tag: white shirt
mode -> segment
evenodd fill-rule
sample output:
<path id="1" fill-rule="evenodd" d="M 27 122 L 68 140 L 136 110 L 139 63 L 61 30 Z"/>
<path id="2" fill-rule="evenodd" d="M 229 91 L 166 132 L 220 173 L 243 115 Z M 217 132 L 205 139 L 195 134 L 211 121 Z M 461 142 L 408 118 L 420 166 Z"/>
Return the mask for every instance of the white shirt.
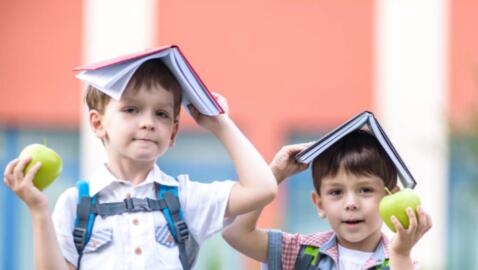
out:
<path id="1" fill-rule="evenodd" d="M 167 231 L 167 223 L 161 211 L 149 212 L 127 213 L 120 215 L 106 217 L 96 216 L 91 238 L 85 248 L 81 262 L 81 269 L 182 269 L 179 257 L 179 250 Z M 230 181 L 213 182 L 207 184 L 190 181 L 188 175 L 180 175 L 176 180 L 160 171 L 159 167 L 155 165 L 143 183 L 134 187 L 130 182 L 116 179 L 105 166 L 101 166 L 89 180 L 91 197 L 96 194 L 99 203 L 112 202 L 121 202 L 128 196 L 139 198 L 157 198 L 154 183 L 178 186 L 179 199 L 190 233 L 199 244 L 234 220 L 224 218 L 230 192 L 234 182 Z M 61 251 L 65 258 L 73 265 L 77 265 L 78 254 L 74 245 L 72 233 L 76 216 L 76 209 L 78 201 L 78 192 L 75 186 L 66 190 L 58 199 L 52 217 Z"/>
<path id="2" fill-rule="evenodd" d="M 367 260 L 372 256 L 373 252 L 364 252 L 356 250 L 346 248 L 340 245 L 338 245 L 339 261 L 339 270 L 355 270 L 362 269 L 362 268 Z"/>

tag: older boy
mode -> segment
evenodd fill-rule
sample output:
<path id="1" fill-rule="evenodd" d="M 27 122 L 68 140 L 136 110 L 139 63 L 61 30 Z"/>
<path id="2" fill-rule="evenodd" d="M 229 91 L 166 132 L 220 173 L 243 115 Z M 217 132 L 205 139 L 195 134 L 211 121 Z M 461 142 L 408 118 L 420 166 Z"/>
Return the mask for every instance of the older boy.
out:
<path id="1" fill-rule="evenodd" d="M 332 230 L 331 232 L 304 235 L 256 229 L 256 224 L 261 210 L 241 216 L 223 232 L 223 236 L 229 244 L 244 254 L 257 260 L 268 264 L 268 269 L 298 270 L 315 269 L 327 270 L 332 269 L 348 270 L 353 269 L 386 269 L 405 270 L 413 268 L 410 252 L 413 246 L 431 228 L 431 219 L 422 209 L 418 209 L 418 221 L 411 209 L 407 209 L 411 223 L 406 231 L 394 216 L 393 221 L 398 233 L 390 244 L 381 231 L 382 223 L 378 209 L 379 202 L 385 195 L 384 187 L 392 188 L 396 187 L 397 174 L 396 169 L 373 135 L 365 131 L 360 130 L 350 133 L 313 160 L 312 167 L 313 182 L 315 190 L 312 194 L 312 200 L 321 218 L 327 218 Z M 277 153 L 270 166 L 279 183 L 287 177 L 307 168 L 305 164 L 295 163 L 294 156 L 308 145 L 298 145 L 286 146 Z"/>
<path id="2" fill-rule="evenodd" d="M 227 113 L 212 117 L 200 114 L 194 107 L 190 106 L 191 113 L 197 123 L 210 131 L 223 143 L 233 162 L 239 177 L 239 182 L 226 181 L 203 184 L 190 181 L 187 175 L 180 175 L 175 179 L 163 173 L 155 163 L 174 144 L 178 128 L 181 94 L 179 84 L 163 63 L 158 59 L 146 61 L 135 73 L 118 102 L 91 86 L 87 89 L 86 100 L 89 110 L 89 124 L 95 135 L 102 141 L 107 153 L 107 161 L 89 179 L 90 196 L 96 195 L 99 203 L 121 202 L 126 198 L 145 199 L 150 200 L 156 198 L 156 189 L 159 185 L 178 187 L 179 201 L 191 235 L 199 244 L 220 230 L 236 216 L 263 206 L 274 198 L 277 186 L 273 175 L 266 163 L 250 142 L 246 139 L 227 114 L 228 107 L 225 99 L 218 95 L 214 96 Z M 13 160 L 6 168 L 4 181 L 28 206 L 32 213 L 35 242 L 35 261 L 37 269 L 76 269 L 81 262 L 82 269 L 176 269 L 189 268 L 179 259 L 180 251 L 168 231 L 168 223 L 160 211 L 126 213 L 96 218 L 90 239 L 80 257 L 75 247 L 72 232 L 75 226 L 76 208 L 78 201 L 78 191 L 74 188 L 67 189 L 57 201 L 52 220 L 49 213 L 47 197 L 32 185 L 32 179 L 42 164 L 38 164 L 24 176 L 23 171 L 30 158 L 22 160 Z"/>

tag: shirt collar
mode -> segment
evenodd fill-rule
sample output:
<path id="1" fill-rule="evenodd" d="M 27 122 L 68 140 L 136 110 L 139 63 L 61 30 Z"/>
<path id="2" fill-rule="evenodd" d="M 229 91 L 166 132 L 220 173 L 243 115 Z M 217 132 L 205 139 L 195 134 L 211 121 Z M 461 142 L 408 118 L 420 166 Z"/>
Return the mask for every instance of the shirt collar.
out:
<path id="1" fill-rule="evenodd" d="M 320 252 L 327 255 L 337 261 L 338 253 L 338 245 L 336 233 L 332 232 L 327 235 L 329 237 L 324 239 L 312 237 L 304 240 L 304 244 L 312 246 L 320 247 Z M 389 241 L 385 234 L 382 233 L 382 237 L 377 247 L 370 258 L 365 264 L 370 267 L 379 264 L 383 263 L 385 259 L 389 259 L 389 253 L 388 249 Z"/>
<path id="2" fill-rule="evenodd" d="M 109 170 L 106 165 L 107 164 L 102 164 L 95 172 L 89 180 L 90 192 L 90 196 L 95 196 L 99 192 L 106 188 L 110 185 L 114 183 L 129 183 L 128 181 L 117 179 Z M 145 180 L 139 185 L 143 185 L 149 183 L 157 183 L 161 185 L 170 186 L 178 186 L 178 182 L 172 177 L 168 175 L 161 171 L 159 167 L 155 164 L 152 170 L 148 174 Z"/>

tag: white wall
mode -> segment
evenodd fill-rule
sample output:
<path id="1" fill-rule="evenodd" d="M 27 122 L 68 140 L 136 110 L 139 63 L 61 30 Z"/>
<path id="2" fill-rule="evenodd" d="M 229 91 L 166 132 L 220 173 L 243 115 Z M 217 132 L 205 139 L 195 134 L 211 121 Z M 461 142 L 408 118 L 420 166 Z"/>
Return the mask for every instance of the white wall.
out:
<path id="1" fill-rule="evenodd" d="M 446 113 L 448 100 L 447 91 L 447 76 L 448 4 L 446 0 L 376 0 L 376 46 L 377 50 L 376 77 L 376 101 L 379 119 L 417 181 L 417 191 L 421 197 L 424 209 L 432 215 L 433 227 L 414 249 L 413 255 L 427 269 L 444 269 L 446 260 L 447 172 L 447 124 Z"/>
<path id="2" fill-rule="evenodd" d="M 133 1 L 127 0 L 84 0 L 84 26 L 83 41 L 84 55 L 83 59 L 84 63 L 92 63 L 148 48 L 153 47 L 154 38 L 157 33 L 155 14 L 157 14 L 157 6 L 155 0 L 137 0 Z M 96 166 L 100 164 L 104 161 L 106 156 L 102 144 L 91 132 L 88 123 L 86 106 L 83 106 L 82 118 L 80 131 L 81 143 L 81 177 L 84 178 L 89 176 Z"/>

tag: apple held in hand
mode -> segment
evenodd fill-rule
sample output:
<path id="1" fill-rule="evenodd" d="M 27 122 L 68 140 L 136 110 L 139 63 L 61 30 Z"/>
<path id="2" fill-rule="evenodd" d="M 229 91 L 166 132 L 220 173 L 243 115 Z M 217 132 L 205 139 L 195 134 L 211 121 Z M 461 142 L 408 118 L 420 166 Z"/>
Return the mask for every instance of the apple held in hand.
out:
<path id="1" fill-rule="evenodd" d="M 25 168 L 24 173 L 26 174 L 37 162 L 41 162 L 42 165 L 36 174 L 33 180 L 33 184 L 40 190 L 42 190 L 52 183 L 60 174 L 62 170 L 62 160 L 60 156 L 53 150 L 44 145 L 40 144 L 31 144 L 23 149 L 19 156 L 20 159 L 23 159 L 29 156 L 32 158 Z"/>
<path id="2" fill-rule="evenodd" d="M 414 210 L 415 214 L 418 219 L 417 211 L 416 213 L 417 207 L 421 204 L 419 196 L 412 190 L 408 188 L 405 188 L 391 195 L 387 188 L 387 192 L 390 194 L 383 197 L 379 205 L 379 211 L 380 215 L 388 227 L 394 232 L 396 232 L 395 226 L 393 224 L 390 217 L 395 216 L 399 221 L 404 229 L 408 229 L 409 225 L 409 220 L 406 209 L 410 207 Z"/>

